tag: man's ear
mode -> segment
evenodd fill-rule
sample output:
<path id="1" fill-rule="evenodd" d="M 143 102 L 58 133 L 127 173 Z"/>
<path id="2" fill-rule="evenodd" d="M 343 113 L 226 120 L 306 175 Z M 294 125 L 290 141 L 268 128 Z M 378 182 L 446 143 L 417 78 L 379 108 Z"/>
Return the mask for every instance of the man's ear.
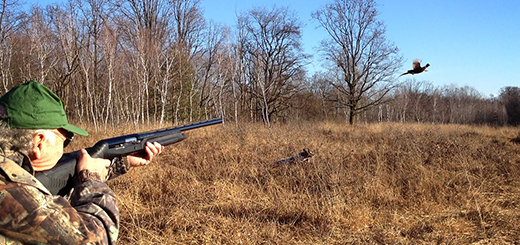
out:
<path id="1" fill-rule="evenodd" d="M 40 159 L 42 156 L 43 143 L 46 139 L 46 137 L 44 133 L 42 132 L 36 132 L 34 136 L 33 137 L 33 147 L 32 152 L 35 160 L 36 159 Z"/>

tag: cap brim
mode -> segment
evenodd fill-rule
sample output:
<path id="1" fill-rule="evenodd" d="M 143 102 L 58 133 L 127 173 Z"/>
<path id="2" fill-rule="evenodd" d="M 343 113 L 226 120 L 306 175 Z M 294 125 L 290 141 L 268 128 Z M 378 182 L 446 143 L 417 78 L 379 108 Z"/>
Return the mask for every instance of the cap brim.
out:
<path id="1" fill-rule="evenodd" d="M 74 126 L 70 124 L 68 124 L 62 127 L 62 128 L 66 130 L 74 133 L 80 135 L 84 136 L 88 136 L 88 132 L 78 127 Z"/>

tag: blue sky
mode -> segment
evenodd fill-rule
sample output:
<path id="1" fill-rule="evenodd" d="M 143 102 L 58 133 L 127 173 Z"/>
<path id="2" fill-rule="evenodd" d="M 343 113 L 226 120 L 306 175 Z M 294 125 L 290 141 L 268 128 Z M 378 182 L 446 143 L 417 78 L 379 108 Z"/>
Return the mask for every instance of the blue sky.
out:
<path id="1" fill-rule="evenodd" d="M 395 43 L 404 59 L 403 72 L 411 68 L 413 59 L 419 58 L 425 63 L 432 64 L 426 73 L 413 76 L 404 76 L 399 79 L 414 79 L 418 81 L 428 81 L 437 87 L 446 85 L 465 86 L 473 87 L 483 95 L 498 94 L 500 89 L 506 86 L 520 86 L 520 47 L 520 0 L 501 0 L 491 1 L 485 0 L 463 1 L 459 0 L 417 1 L 394 0 L 378 1 L 379 20 L 383 21 L 387 28 L 387 39 Z M 316 28 L 318 23 L 311 18 L 311 13 L 331 1 L 265 0 L 260 1 L 248 0 L 202 0 L 202 7 L 207 20 L 224 23 L 234 28 L 236 21 L 236 14 L 260 6 L 272 7 L 273 5 L 286 7 L 295 12 L 306 25 L 303 30 L 303 42 L 307 53 L 314 53 L 321 40 L 327 37 L 323 30 Z M 320 69 L 319 58 L 315 57 L 314 62 L 307 68 L 311 71 Z"/>

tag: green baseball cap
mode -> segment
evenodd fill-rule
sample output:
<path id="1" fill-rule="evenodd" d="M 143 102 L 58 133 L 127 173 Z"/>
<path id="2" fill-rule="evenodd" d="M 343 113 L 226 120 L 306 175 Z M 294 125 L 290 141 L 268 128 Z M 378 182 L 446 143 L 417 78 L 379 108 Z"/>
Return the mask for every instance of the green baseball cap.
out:
<path id="1" fill-rule="evenodd" d="M 87 136 L 89 132 L 68 123 L 68 122 L 62 102 L 57 95 L 41 84 L 35 81 L 31 81 L 12 88 L 9 92 L 0 97 L 0 102 L 5 108 L 7 112 L 7 120 L 8 126 L 12 128 L 33 129 L 56 129 L 61 128 L 79 135 Z"/>

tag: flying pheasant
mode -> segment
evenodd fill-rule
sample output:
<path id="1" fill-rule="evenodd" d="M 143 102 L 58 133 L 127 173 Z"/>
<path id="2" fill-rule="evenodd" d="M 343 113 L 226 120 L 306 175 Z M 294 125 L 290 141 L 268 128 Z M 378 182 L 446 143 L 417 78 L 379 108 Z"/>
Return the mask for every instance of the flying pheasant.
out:
<path id="1" fill-rule="evenodd" d="M 406 72 L 400 75 L 399 77 L 407 74 L 411 74 L 413 75 L 428 71 L 425 69 L 431 65 L 428 63 L 423 67 L 422 68 L 420 62 L 422 61 L 417 59 L 413 61 L 413 69 Z"/>

